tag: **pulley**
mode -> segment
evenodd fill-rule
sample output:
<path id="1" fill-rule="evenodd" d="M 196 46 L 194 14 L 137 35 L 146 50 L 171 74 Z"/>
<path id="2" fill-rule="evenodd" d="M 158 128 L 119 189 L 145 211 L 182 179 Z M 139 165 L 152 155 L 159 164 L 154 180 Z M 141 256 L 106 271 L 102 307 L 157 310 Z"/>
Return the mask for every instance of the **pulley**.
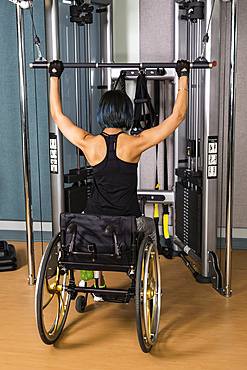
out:
<path id="1" fill-rule="evenodd" d="M 181 18 L 183 20 L 189 21 L 189 20 L 194 23 L 196 23 L 198 19 L 204 19 L 204 2 L 200 1 L 194 1 L 190 2 L 186 1 L 175 1 L 179 3 L 180 10 L 181 9 L 187 10 L 186 11 L 186 15 L 182 15 Z"/>
<path id="2" fill-rule="evenodd" d="M 92 24 L 93 22 L 93 16 L 92 11 L 93 13 L 94 7 L 90 5 L 91 1 L 84 1 L 78 0 L 76 1 L 77 5 L 71 5 L 70 8 L 70 22 L 75 22 L 79 26 L 83 26 L 86 24 Z"/>

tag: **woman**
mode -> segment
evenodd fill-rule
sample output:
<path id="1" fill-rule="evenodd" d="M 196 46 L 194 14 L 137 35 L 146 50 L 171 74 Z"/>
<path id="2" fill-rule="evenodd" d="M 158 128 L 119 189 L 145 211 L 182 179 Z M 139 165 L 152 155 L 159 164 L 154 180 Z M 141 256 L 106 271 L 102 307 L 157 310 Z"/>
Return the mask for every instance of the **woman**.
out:
<path id="1" fill-rule="evenodd" d="M 52 118 L 56 123 L 63 135 L 72 143 L 82 150 L 89 164 L 93 167 L 94 173 L 92 192 L 84 212 L 91 214 L 119 215 L 126 216 L 131 215 L 137 217 L 137 230 L 149 235 L 156 245 L 156 234 L 154 222 L 151 218 L 142 217 L 137 199 L 137 165 L 143 152 L 149 148 L 158 144 L 168 137 L 179 125 L 185 119 L 188 101 L 188 86 L 189 64 L 185 59 L 177 62 L 176 69 L 179 79 L 178 95 L 171 115 L 158 126 L 146 130 L 135 136 L 128 135 L 123 130 L 130 130 L 133 119 L 133 107 L 128 95 L 118 90 L 106 92 L 100 100 L 97 117 L 103 130 L 102 134 L 96 136 L 76 126 L 62 111 L 58 80 L 63 72 L 64 67 L 61 61 L 54 61 L 50 63 L 50 105 Z M 101 273 L 99 279 L 99 286 L 104 286 L 104 280 Z"/>

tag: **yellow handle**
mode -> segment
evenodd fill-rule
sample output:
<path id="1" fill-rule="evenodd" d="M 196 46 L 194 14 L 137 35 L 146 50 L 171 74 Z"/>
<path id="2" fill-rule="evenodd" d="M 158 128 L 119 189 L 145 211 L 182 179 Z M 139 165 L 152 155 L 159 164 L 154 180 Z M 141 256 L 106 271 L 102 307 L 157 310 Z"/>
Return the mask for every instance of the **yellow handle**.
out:
<path id="1" fill-rule="evenodd" d="M 169 238 L 168 225 L 168 214 L 164 214 L 163 217 L 163 231 L 165 239 Z"/>
<path id="2" fill-rule="evenodd" d="M 159 215 L 158 204 L 155 204 L 154 211 L 154 218 L 159 218 Z"/>

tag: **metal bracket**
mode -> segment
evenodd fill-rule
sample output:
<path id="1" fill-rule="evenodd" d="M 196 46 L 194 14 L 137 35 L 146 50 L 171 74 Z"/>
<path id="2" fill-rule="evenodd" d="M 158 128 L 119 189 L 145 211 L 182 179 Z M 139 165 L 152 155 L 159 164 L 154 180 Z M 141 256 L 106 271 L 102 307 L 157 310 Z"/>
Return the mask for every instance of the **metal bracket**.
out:
<path id="1" fill-rule="evenodd" d="M 157 190 L 137 190 L 137 196 L 138 200 L 145 200 L 145 203 L 171 204 L 175 203 L 174 202 L 174 193 L 173 191 Z"/>
<path id="2" fill-rule="evenodd" d="M 223 296 L 227 297 L 231 296 L 232 292 L 231 290 L 229 295 L 226 295 L 225 289 L 223 289 L 223 276 L 219 266 L 218 258 L 215 252 L 211 251 L 209 251 L 210 258 L 209 263 L 209 273 L 213 287 L 215 290 Z"/>
<path id="3" fill-rule="evenodd" d="M 8 0 L 11 2 L 15 4 L 15 5 L 19 5 L 21 8 L 25 9 L 29 9 L 33 7 L 33 0 Z"/>

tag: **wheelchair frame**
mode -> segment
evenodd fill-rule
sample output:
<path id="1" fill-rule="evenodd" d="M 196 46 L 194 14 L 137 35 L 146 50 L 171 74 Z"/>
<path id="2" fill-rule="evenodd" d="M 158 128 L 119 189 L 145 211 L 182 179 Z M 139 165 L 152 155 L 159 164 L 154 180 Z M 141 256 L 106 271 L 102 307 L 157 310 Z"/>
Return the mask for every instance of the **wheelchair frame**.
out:
<path id="1" fill-rule="evenodd" d="M 109 224 L 106 228 L 111 229 L 113 236 L 115 253 L 98 253 L 96 248 L 94 249 L 92 245 L 88 245 L 88 252 L 73 252 L 75 240 L 77 233 L 77 225 L 72 223 L 55 236 L 48 245 L 42 257 L 37 278 L 35 301 L 37 323 L 40 336 L 44 343 L 53 344 L 61 334 L 67 318 L 71 300 L 76 299 L 76 308 L 77 312 L 83 312 L 86 307 L 88 294 L 94 293 L 102 295 L 105 302 L 128 303 L 130 299 L 135 297 L 137 332 L 140 346 L 143 352 L 149 352 L 157 338 L 160 317 L 161 297 L 161 284 L 159 258 L 157 247 L 153 244 L 151 239 L 142 233 L 137 233 L 135 218 L 131 218 L 131 246 L 126 253 L 130 253 L 129 264 L 121 264 L 121 251 L 117 242 L 117 235 L 109 215 Z M 115 289 L 107 288 L 103 290 L 99 288 L 76 285 L 74 270 L 109 271 L 125 272 L 131 280 L 129 289 Z M 103 256 L 113 260 L 113 264 L 96 262 Z M 85 216 L 90 217 L 90 215 L 75 215 L 85 220 Z M 88 263 L 88 255 L 92 261 Z M 71 238 L 68 244 L 68 234 Z M 77 261 L 75 261 L 72 256 L 76 256 Z M 83 293 L 86 295 L 77 295 Z M 78 263 L 78 255 L 80 260 Z"/>

